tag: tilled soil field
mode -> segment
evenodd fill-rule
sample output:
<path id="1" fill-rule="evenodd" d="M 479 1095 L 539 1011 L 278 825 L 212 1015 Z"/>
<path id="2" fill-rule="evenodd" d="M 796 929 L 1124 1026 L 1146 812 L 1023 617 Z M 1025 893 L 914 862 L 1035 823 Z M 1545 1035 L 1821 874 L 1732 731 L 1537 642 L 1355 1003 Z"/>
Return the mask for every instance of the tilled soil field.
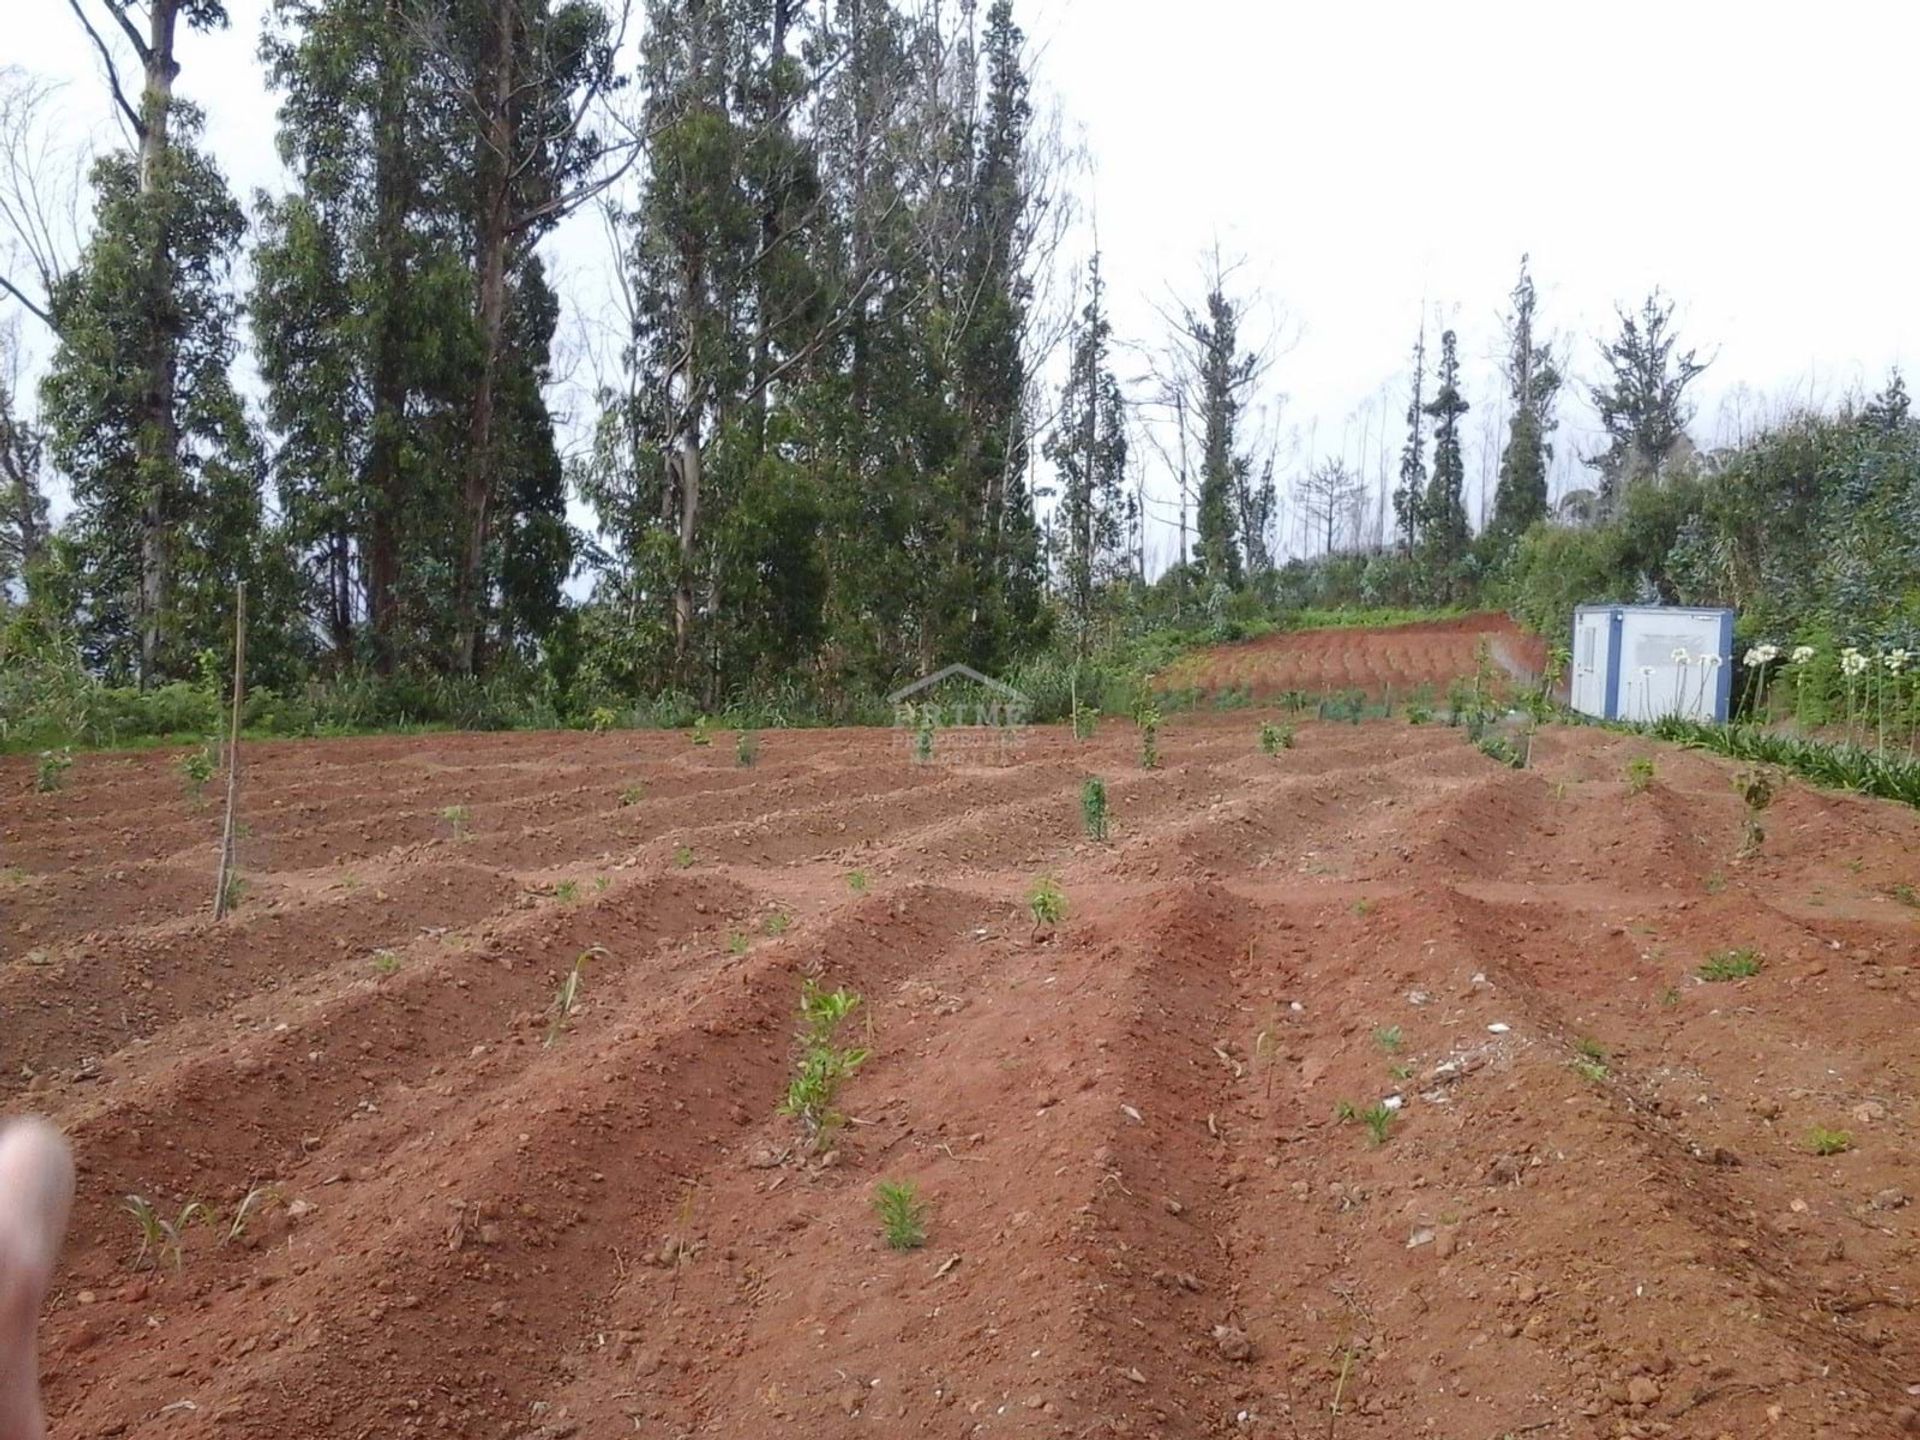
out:
<path id="1" fill-rule="evenodd" d="M 1484 641 L 1494 664 L 1511 677 L 1530 680 L 1543 670 L 1546 658 L 1545 642 L 1522 631 L 1509 617 L 1496 611 L 1391 627 L 1292 631 L 1198 651 L 1176 662 L 1157 683 L 1164 688 L 1197 690 L 1206 695 L 1234 689 L 1266 701 L 1292 690 L 1316 697 L 1325 693 L 1358 690 L 1375 699 L 1406 696 L 1422 689 L 1439 700 L 1452 680 L 1475 675 L 1479 648 Z"/>
<path id="2" fill-rule="evenodd" d="M 1505 1436 L 1886 1437 L 1920 1426 L 1915 1124 L 1920 1094 L 1920 816 L 1792 785 L 1773 805 L 1759 856 L 1737 862 L 1742 810 L 1722 762 L 1592 730 L 1544 730 L 1528 772 L 1502 769 L 1444 727 L 1301 725 L 1296 749 L 1264 757 L 1245 711 L 1173 722 L 1158 771 L 1139 770 L 1132 728 L 1108 724 L 1090 744 L 1041 730 L 1011 757 L 944 753 L 922 765 L 888 732 L 768 732 L 755 768 L 675 734 L 452 736 L 249 746 L 240 908 L 221 925 L 207 918 L 218 817 L 186 796 L 173 755 L 81 756 L 58 794 L 32 795 L 30 761 L 0 764 L 0 1104 L 50 1112 L 75 1140 L 82 1192 L 44 1333 L 55 1436 L 472 1437 L 1232 1436 L 1492 1440 Z M 851 1122 L 829 1154 L 810 1156 L 779 1107 L 795 1057 L 796 1002 L 809 975 L 866 997 L 851 1023 L 871 1054 L 841 1095 Z M 913 1181 L 931 1208 L 924 1250 L 885 1249 L 871 1202 L 880 1179 Z M 1110 786 L 1113 837 L 1083 838 L 1078 792 L 1093 773 Z M 1057 875 L 1069 915 L 1036 931 L 1025 896 L 1038 874 Z M 185 1226 L 144 1259 L 129 1194 Z M 1702 979 L 1709 958 L 1742 949 L 1764 964 L 1750 978 Z M 582 954 L 576 1010 L 560 1025 L 549 1007 Z M 1653 783 L 1630 795 L 1624 765 L 1653 756 Z"/>

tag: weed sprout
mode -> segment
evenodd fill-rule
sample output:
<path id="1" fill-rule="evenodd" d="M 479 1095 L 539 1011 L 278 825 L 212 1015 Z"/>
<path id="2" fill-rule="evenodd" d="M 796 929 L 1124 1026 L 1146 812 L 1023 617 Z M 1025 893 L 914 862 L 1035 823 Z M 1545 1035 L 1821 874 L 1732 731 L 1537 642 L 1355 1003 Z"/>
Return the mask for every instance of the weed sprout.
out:
<path id="1" fill-rule="evenodd" d="M 926 1241 L 926 1205 L 919 1199 L 916 1187 L 912 1183 L 882 1180 L 876 1184 L 872 1203 L 881 1223 L 883 1235 L 889 1248 L 900 1251 L 920 1248 Z"/>

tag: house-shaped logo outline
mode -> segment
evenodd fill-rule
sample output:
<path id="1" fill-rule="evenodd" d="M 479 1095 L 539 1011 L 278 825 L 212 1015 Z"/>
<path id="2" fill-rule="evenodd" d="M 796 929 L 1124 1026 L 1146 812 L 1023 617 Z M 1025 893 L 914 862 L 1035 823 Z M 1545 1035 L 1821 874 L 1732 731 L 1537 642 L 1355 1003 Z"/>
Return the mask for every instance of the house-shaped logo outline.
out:
<path id="1" fill-rule="evenodd" d="M 955 662 L 930 675 L 925 676 L 890 694 L 887 698 L 889 704 L 898 706 L 914 696 L 951 678 L 960 677 L 984 687 L 1004 699 L 1025 705 L 1030 703 L 1026 695 L 1010 685 L 981 673 L 963 663 Z"/>

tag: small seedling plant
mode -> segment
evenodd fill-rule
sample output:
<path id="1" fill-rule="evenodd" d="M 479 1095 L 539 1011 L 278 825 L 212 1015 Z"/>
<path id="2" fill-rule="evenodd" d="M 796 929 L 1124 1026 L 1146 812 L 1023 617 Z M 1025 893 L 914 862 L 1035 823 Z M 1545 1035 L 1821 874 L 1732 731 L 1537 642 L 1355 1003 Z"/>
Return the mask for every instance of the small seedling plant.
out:
<path id="1" fill-rule="evenodd" d="M 859 995 L 842 987 L 829 991 L 809 977 L 802 981 L 796 1069 L 780 1108 L 782 1114 L 799 1120 L 811 1149 L 821 1150 L 846 1120 L 837 1107 L 838 1091 L 871 1054 L 867 1048 L 842 1046 L 839 1031 L 863 1002 Z"/>
<path id="2" fill-rule="evenodd" d="M 619 808 L 629 808 L 638 804 L 643 797 L 644 787 L 639 782 L 626 786 L 620 793 L 617 801 Z"/>
<path id="3" fill-rule="evenodd" d="M 930 703 L 919 707 L 916 713 L 916 725 L 913 746 L 913 757 L 917 763 L 929 763 L 934 757 L 937 714 L 935 709 Z"/>
<path id="4" fill-rule="evenodd" d="M 1156 707 L 1149 706 L 1142 709 L 1139 718 L 1140 744 L 1140 768 L 1150 770 L 1158 768 L 1160 763 L 1160 754 L 1158 738 L 1162 717 Z"/>
<path id="5" fill-rule="evenodd" d="M 1295 735 L 1293 726 L 1270 722 L 1261 724 L 1259 735 L 1259 745 L 1263 754 L 1270 757 L 1276 757 L 1282 750 L 1294 749 Z"/>
<path id="6" fill-rule="evenodd" d="M 133 1217 L 139 1232 L 140 1245 L 131 1266 L 136 1270 L 145 1267 L 157 1270 L 164 1261 L 170 1260 L 175 1271 L 183 1268 L 185 1236 L 190 1226 L 197 1221 L 209 1218 L 211 1213 L 201 1201 L 188 1201 L 171 1221 L 160 1213 L 152 1203 L 140 1195 L 130 1194 L 125 1197 L 122 1208 Z"/>
<path id="7" fill-rule="evenodd" d="M 1100 841 L 1109 839 L 1109 818 L 1107 792 L 1104 780 L 1098 777 L 1091 777 L 1086 780 L 1082 788 L 1081 799 L 1081 810 L 1085 832 L 1089 838 Z"/>
<path id="8" fill-rule="evenodd" d="M 238 908 L 244 900 L 247 889 L 247 881 L 236 871 L 229 871 L 222 885 L 223 908 L 229 913 Z"/>
<path id="9" fill-rule="evenodd" d="M 1395 1110 L 1384 1103 L 1377 1103 L 1362 1110 L 1349 1101 L 1343 1100 L 1336 1105 L 1336 1119 L 1343 1124 L 1359 1120 L 1368 1129 L 1370 1144 L 1381 1145 L 1388 1140 Z"/>
<path id="10" fill-rule="evenodd" d="M 1758 854 L 1764 841 L 1765 833 L 1761 818 L 1772 803 L 1779 787 L 1775 774 L 1763 767 L 1740 772 L 1734 779 L 1735 788 L 1742 798 L 1745 808 L 1739 858 L 1749 858 Z"/>
<path id="11" fill-rule="evenodd" d="M 692 850 L 687 846 L 683 844 L 676 847 L 672 856 L 672 862 L 675 868 L 688 869 L 693 863 L 695 858 Z"/>
<path id="12" fill-rule="evenodd" d="M 1028 897 L 1028 907 L 1034 923 L 1032 935 L 1038 936 L 1042 929 L 1051 930 L 1064 920 L 1067 910 L 1066 899 L 1057 878 L 1047 875 L 1038 878 L 1031 887 Z"/>
<path id="13" fill-rule="evenodd" d="M 584 967 L 590 959 L 602 956 L 606 953 L 601 947 L 595 946 L 579 955 L 560 984 L 547 1012 L 549 1022 L 542 1048 L 553 1048 L 570 1026 L 573 1018 L 579 1008 L 584 985 Z"/>
<path id="14" fill-rule="evenodd" d="M 870 884 L 869 876 L 864 869 L 854 869 L 847 874 L 846 879 L 849 891 L 856 896 L 863 896 L 868 892 Z"/>
<path id="15" fill-rule="evenodd" d="M 712 742 L 712 721 L 705 714 L 695 718 L 691 734 L 691 742 L 695 747 L 708 748 Z"/>
<path id="16" fill-rule="evenodd" d="M 1651 785 L 1655 777 L 1655 767 L 1652 758 L 1642 756 L 1629 760 L 1625 767 L 1626 784 L 1629 795 L 1637 795 L 1645 792 Z"/>
<path id="17" fill-rule="evenodd" d="M 1098 708 L 1084 704 L 1076 700 L 1072 715 L 1072 733 L 1077 741 L 1085 742 L 1094 738 L 1100 713 Z"/>
<path id="18" fill-rule="evenodd" d="M 912 1182 L 882 1180 L 876 1184 L 872 1204 L 879 1219 L 886 1244 L 895 1251 L 908 1251 L 920 1248 L 926 1241 L 926 1207 Z"/>
<path id="19" fill-rule="evenodd" d="M 36 777 L 35 788 L 40 793 L 53 793 L 63 786 L 66 772 L 72 767 L 73 759 L 70 748 L 40 752 L 36 764 Z"/>
<path id="20" fill-rule="evenodd" d="M 464 840 L 471 817 L 469 807 L 463 804 L 445 806 L 439 813 L 440 818 L 448 824 L 452 837 L 455 841 Z"/>
<path id="21" fill-rule="evenodd" d="M 1764 960 L 1751 948 L 1728 949 L 1711 955 L 1700 966 L 1697 973 L 1702 980 L 1710 982 L 1723 982 L 1749 978 L 1758 975 L 1764 967 Z"/>
<path id="22" fill-rule="evenodd" d="M 1402 1027 L 1394 1025 L 1377 1028 L 1374 1032 L 1375 1043 L 1387 1054 L 1398 1054 L 1404 1046 L 1404 1036 Z"/>
<path id="23" fill-rule="evenodd" d="M 737 733 L 736 748 L 736 764 L 742 768 L 750 768 L 757 762 L 759 744 L 757 732 L 749 729 L 742 729 Z"/>
<path id="24" fill-rule="evenodd" d="M 190 797 L 197 803 L 203 802 L 205 789 L 215 773 L 215 761 L 211 748 L 204 747 L 183 755 L 178 762 L 184 785 Z"/>

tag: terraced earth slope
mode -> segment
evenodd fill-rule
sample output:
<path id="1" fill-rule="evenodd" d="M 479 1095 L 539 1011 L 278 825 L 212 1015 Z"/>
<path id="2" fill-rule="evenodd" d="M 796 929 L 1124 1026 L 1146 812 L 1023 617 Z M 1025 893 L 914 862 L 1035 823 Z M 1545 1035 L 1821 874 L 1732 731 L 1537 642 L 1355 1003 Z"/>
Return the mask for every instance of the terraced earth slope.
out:
<path id="1" fill-rule="evenodd" d="M 242 904 L 225 924 L 206 918 L 217 818 L 186 795 L 170 754 L 81 757 L 59 794 L 33 796 L 29 762 L 0 764 L 0 1104 L 50 1111 L 78 1146 L 82 1196 L 45 1331 L 55 1435 L 293 1437 L 1337 1436 L 1890 1436 L 1914 1429 L 1920 1371 L 1914 1149 L 1920 1066 L 1920 816 L 1792 786 L 1770 811 L 1759 857 L 1736 863 L 1741 808 L 1722 763 L 1591 730 L 1546 730 L 1528 772 L 1501 769 L 1444 727 L 1311 725 L 1270 758 L 1245 712 L 1174 721 L 1158 771 L 1139 770 L 1133 731 L 1037 732 L 1011 757 L 940 751 L 922 766 L 887 732 L 767 733 L 756 768 L 672 734 L 445 736 L 249 747 Z M 796 1000 L 807 975 L 865 996 L 853 1023 L 872 1054 L 843 1092 L 852 1122 L 828 1156 L 809 1156 L 779 1108 L 792 1064 Z M 880 1178 L 913 1181 L 931 1208 L 925 1249 L 885 1249 L 870 1204 Z M 171 1223 L 195 1200 L 214 1208 L 142 1261 L 130 1193 Z M 1108 780 L 1113 838 L 1081 836 L 1078 791 L 1088 774 Z M 1024 897 L 1039 873 L 1058 876 L 1070 913 L 1037 931 Z M 1750 978 L 1702 979 L 1709 957 L 1742 949 L 1763 964 Z M 576 1008 L 556 1018 L 555 992 L 584 954 Z M 1630 795 L 1623 767 L 1645 754 L 1656 778 Z"/>
<path id="2" fill-rule="evenodd" d="M 1502 612 L 1485 612 L 1429 622 L 1365 629 L 1344 628 L 1282 632 L 1235 644 L 1211 647 L 1181 658 L 1154 681 L 1157 688 L 1216 694 L 1232 690 L 1267 701 L 1293 690 L 1315 698 L 1330 692 L 1362 691 L 1375 700 L 1423 691 L 1440 700 L 1451 681 L 1476 674 L 1479 648 L 1485 642 L 1493 663 L 1514 678 L 1530 682 L 1542 672 L 1546 659 L 1545 641 L 1525 633 Z"/>

